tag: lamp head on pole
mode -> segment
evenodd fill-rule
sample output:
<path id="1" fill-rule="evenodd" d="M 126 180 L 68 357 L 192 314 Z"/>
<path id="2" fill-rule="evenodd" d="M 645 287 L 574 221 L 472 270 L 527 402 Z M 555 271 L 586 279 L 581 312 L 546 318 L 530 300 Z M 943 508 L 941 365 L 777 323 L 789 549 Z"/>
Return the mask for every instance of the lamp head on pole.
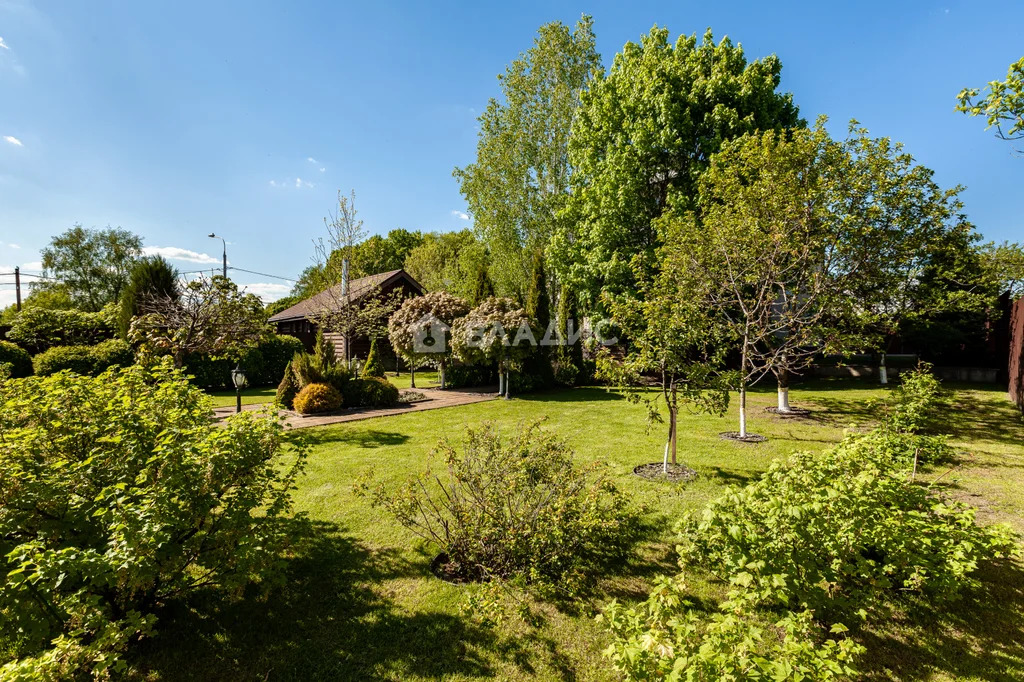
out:
<path id="1" fill-rule="evenodd" d="M 234 386 L 238 389 L 245 387 L 247 379 L 243 370 L 236 364 L 236 367 L 231 372 L 231 377 Z"/>

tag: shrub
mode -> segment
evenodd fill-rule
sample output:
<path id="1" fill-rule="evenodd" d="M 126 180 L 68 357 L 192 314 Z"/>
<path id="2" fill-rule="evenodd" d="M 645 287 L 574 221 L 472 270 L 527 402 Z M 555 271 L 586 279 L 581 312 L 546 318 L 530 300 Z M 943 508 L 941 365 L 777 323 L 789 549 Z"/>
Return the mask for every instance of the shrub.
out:
<path id="1" fill-rule="evenodd" d="M 77 346 L 55 346 L 35 356 L 33 360 L 35 374 L 42 376 L 48 376 L 66 370 L 82 375 L 90 376 L 94 373 L 95 359 L 90 346 L 75 345 Z"/>
<path id="2" fill-rule="evenodd" d="M 602 616 L 613 636 L 613 642 L 605 651 L 616 669 L 628 680 L 686 680 L 705 682 L 725 680 L 772 680 L 780 682 L 828 681 L 857 679 L 854 664 L 865 648 L 844 636 L 825 639 L 824 634 L 814 622 L 812 611 L 787 612 L 781 619 L 765 621 L 738 595 L 705 617 L 686 596 L 685 585 L 681 578 L 660 578 L 646 602 L 628 609 L 614 601 L 607 606 Z M 847 628 L 836 624 L 830 633 L 840 636 Z"/>
<path id="3" fill-rule="evenodd" d="M 190 382 L 197 387 L 204 389 L 213 390 L 229 389 L 233 388 L 230 373 L 235 365 L 228 357 L 213 357 L 207 354 L 191 353 L 185 355 L 183 362 L 185 373 L 190 376 Z"/>
<path id="4" fill-rule="evenodd" d="M 334 411 L 340 408 L 343 402 L 341 394 L 332 386 L 328 384 L 314 383 L 306 385 L 294 398 L 293 403 L 294 410 L 302 414 L 314 414 Z"/>
<path id="5" fill-rule="evenodd" d="M 442 457 L 448 474 L 445 479 L 428 471 L 394 491 L 381 486 L 371 491 L 364 482 L 357 490 L 372 497 L 373 505 L 387 510 L 404 526 L 432 543 L 445 555 L 446 572 L 464 579 L 479 580 L 489 578 L 515 579 L 572 598 L 591 585 L 607 562 L 624 558 L 640 533 L 639 513 L 596 464 L 581 469 L 574 464 L 572 452 L 565 443 L 540 430 L 537 424 L 521 429 L 514 437 L 503 439 L 492 424 L 469 429 L 462 449 L 442 440 L 433 455 Z"/>
<path id="6" fill-rule="evenodd" d="M 344 398 L 344 404 L 353 407 L 392 407 L 399 403 L 399 390 L 384 378 L 371 377 L 359 379 L 354 378 L 347 381 L 342 388 L 342 394 Z"/>
<path id="7" fill-rule="evenodd" d="M 129 344 L 121 339 L 109 339 L 91 348 L 94 360 L 94 373 L 99 373 L 111 367 L 127 367 L 134 363 L 134 355 Z"/>
<path id="8" fill-rule="evenodd" d="M 926 593 L 934 600 L 950 599 L 977 582 L 971 577 L 980 561 L 1002 555 L 1014 546 L 1006 527 L 981 528 L 974 523 L 974 509 L 943 499 L 910 480 L 906 470 L 894 465 L 893 453 L 914 444 L 881 429 L 866 436 L 850 436 L 828 452 L 816 455 L 798 452 L 788 463 L 776 461 L 758 481 L 713 501 L 699 518 L 687 517 L 682 526 L 685 541 L 680 549 L 683 562 L 704 565 L 722 578 L 753 593 L 759 600 L 795 607 L 804 604 L 823 618 L 845 618 L 855 613 L 862 617 L 900 594 Z"/>
<path id="9" fill-rule="evenodd" d="M 268 580 L 279 575 L 278 555 L 286 535 L 282 525 L 290 511 L 290 492 L 306 458 L 302 449 L 282 463 L 283 426 L 276 420 L 249 413 L 234 416 L 218 427 L 210 423 L 210 401 L 167 361 L 153 368 L 112 369 L 96 378 L 65 374 L 0 382 L 0 617 L 0 633 L 20 633 L 0 649 L 0 679 L 34 676 L 43 679 L 97 677 L 124 669 L 118 654 L 132 640 L 151 631 L 160 604 L 198 589 L 221 588 L 233 595 L 252 580 Z"/>
<path id="10" fill-rule="evenodd" d="M 294 399 L 298 392 L 299 388 L 292 370 L 291 362 L 289 362 L 285 369 L 283 376 L 277 388 L 276 397 L 276 403 L 288 409 L 292 409 Z"/>
<path id="11" fill-rule="evenodd" d="M 366 362 L 363 367 L 361 375 L 364 379 L 373 377 L 380 378 L 384 378 L 385 374 L 385 368 L 378 352 L 378 343 L 376 338 L 371 343 L 370 350 Z"/>
<path id="12" fill-rule="evenodd" d="M 9 376 L 12 378 L 21 378 L 29 376 L 33 374 L 33 368 L 32 359 L 28 352 L 15 344 L 7 341 L 0 341 L 0 365 L 5 365 L 9 366 Z"/>
<path id="13" fill-rule="evenodd" d="M 237 360 L 238 364 L 244 369 L 250 386 L 269 386 L 278 384 L 283 376 L 285 369 L 296 353 L 304 351 L 302 343 L 298 338 L 287 335 L 278 335 L 274 334 L 261 341 L 254 347 L 244 351 Z"/>
<path id="14" fill-rule="evenodd" d="M 456 388 L 484 386 L 496 383 L 495 369 L 493 365 L 466 365 L 461 364 L 451 366 L 446 369 L 446 384 L 448 388 Z"/>
<path id="15" fill-rule="evenodd" d="M 66 310 L 53 310 L 41 308 L 29 308 L 22 311 L 16 318 L 7 334 L 7 339 L 17 344 L 34 355 L 56 346 L 91 345 L 114 336 L 114 309 L 109 307 L 97 313 L 84 312 L 72 309 Z"/>

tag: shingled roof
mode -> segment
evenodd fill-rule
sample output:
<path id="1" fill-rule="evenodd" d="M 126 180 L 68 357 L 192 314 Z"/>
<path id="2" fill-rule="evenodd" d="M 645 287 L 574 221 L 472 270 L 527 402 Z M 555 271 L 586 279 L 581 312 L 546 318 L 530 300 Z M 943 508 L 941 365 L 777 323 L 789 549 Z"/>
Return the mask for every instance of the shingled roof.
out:
<path id="1" fill-rule="evenodd" d="M 341 284 L 337 284 L 278 313 L 269 318 L 269 322 L 274 323 L 313 318 L 320 314 L 336 307 L 343 299 L 341 292 Z M 422 286 L 403 270 L 399 269 L 350 280 L 348 302 L 356 302 L 371 293 L 399 279 L 406 279 L 417 291 L 423 292 Z"/>

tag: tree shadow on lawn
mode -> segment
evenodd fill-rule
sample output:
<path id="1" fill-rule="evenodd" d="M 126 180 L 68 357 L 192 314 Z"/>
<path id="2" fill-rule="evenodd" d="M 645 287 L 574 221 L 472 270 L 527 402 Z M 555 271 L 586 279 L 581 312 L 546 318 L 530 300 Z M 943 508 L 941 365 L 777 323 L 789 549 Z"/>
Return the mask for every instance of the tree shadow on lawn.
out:
<path id="1" fill-rule="evenodd" d="M 516 395 L 513 390 L 513 398 L 528 402 L 590 402 L 624 400 L 624 396 L 617 392 L 601 387 L 579 387 L 568 389 L 554 389 L 537 391 Z"/>
<path id="2" fill-rule="evenodd" d="M 953 678 L 983 679 L 998 682 L 1020 680 L 1024 660 L 1024 566 L 1007 560 L 980 565 L 978 575 L 983 584 L 980 589 L 966 594 L 958 601 L 947 604 L 918 604 L 914 616 L 894 619 L 874 632 L 864 632 L 857 638 L 869 649 L 861 665 L 866 680 L 929 680 L 938 672 Z"/>
<path id="3" fill-rule="evenodd" d="M 344 424 L 336 426 L 332 426 L 309 429 L 304 429 L 294 438 L 304 440 L 309 446 L 317 446 L 336 443 L 370 449 L 382 447 L 402 445 L 411 439 L 409 435 L 395 431 L 386 431 L 362 428 L 359 424 Z"/>
<path id="4" fill-rule="evenodd" d="M 459 676 L 494 676 L 492 666 L 477 651 L 484 648 L 502 659 L 529 666 L 529 656 L 517 642 L 448 612 L 402 612 L 387 595 L 384 581 L 405 577 L 423 577 L 422 569 L 389 553 L 372 552 L 347 536 L 334 524 L 296 520 L 289 534 L 294 541 L 294 556 L 286 561 L 285 585 L 271 589 L 265 599 L 248 592 L 242 600 L 230 602 L 219 594 L 204 594 L 167 606 L 160 615 L 157 635 L 141 644 L 134 659 L 140 677 L 158 675 L 160 680 L 212 679 L 224 680 L 275 679 L 348 679 L 371 680 L 400 679 L 410 674 L 426 677 Z"/>

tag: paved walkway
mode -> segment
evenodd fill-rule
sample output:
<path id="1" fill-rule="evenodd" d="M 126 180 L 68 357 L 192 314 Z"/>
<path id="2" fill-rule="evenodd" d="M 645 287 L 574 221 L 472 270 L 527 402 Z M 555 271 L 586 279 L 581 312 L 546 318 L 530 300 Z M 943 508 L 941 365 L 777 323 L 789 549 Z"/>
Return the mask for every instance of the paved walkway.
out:
<path id="1" fill-rule="evenodd" d="M 413 389 L 423 394 L 427 400 L 404 404 L 391 408 L 359 408 L 344 410 L 334 414 L 304 417 L 289 411 L 280 411 L 285 417 L 285 428 L 289 430 L 341 423 L 408 413 L 476 403 L 491 400 L 496 397 L 496 388 L 483 388 L 470 389 L 442 389 L 431 388 Z M 235 413 L 235 406 L 214 408 L 215 420 L 222 420 Z M 267 404 L 242 405 L 245 412 L 263 409 Z"/>

